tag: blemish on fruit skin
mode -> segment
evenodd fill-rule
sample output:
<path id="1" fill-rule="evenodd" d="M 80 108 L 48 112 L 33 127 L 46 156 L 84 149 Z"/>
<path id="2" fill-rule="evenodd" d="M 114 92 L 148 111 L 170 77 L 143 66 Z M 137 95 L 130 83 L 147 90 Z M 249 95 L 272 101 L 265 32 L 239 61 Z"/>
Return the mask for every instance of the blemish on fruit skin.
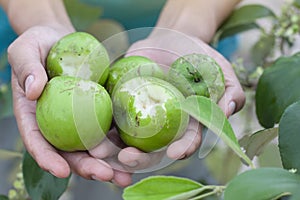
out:
<path id="1" fill-rule="evenodd" d="M 90 79 L 90 78 L 92 74 L 92 70 L 90 68 L 90 63 L 87 61 L 82 61 L 82 58 L 80 57 L 75 57 L 71 54 L 69 55 L 65 55 L 64 58 L 63 62 L 60 63 L 61 66 L 63 70 L 62 75 L 76 74 L 80 74 L 80 77 L 86 79 Z M 74 67 L 74 66 L 78 66 L 79 67 Z"/>
<path id="2" fill-rule="evenodd" d="M 140 127 L 140 120 L 138 114 L 137 114 L 135 118 L 137 128 L 139 125 Z"/>
<path id="3" fill-rule="evenodd" d="M 94 84 L 91 83 L 93 82 L 89 82 L 82 80 L 81 79 L 78 83 L 78 87 L 84 92 L 91 91 L 89 90 L 93 90 L 95 89 Z"/>
<path id="4" fill-rule="evenodd" d="M 74 90 L 75 87 L 70 87 L 72 88 L 68 88 L 60 91 L 59 93 L 63 93 L 67 91 L 71 91 Z"/>

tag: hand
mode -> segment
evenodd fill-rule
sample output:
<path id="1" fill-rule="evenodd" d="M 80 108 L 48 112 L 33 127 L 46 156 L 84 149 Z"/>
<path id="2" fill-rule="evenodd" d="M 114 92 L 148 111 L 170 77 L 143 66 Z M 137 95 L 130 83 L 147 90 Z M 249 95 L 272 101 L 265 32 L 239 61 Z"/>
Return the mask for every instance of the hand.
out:
<path id="1" fill-rule="evenodd" d="M 26 148 L 36 161 L 40 167 L 58 177 L 62 178 L 67 177 L 70 173 L 71 169 L 76 173 L 84 178 L 105 181 L 112 181 L 121 186 L 126 186 L 130 184 L 131 178 L 129 173 L 121 172 L 114 169 L 106 162 L 95 158 L 86 152 L 77 152 L 71 153 L 61 152 L 52 147 L 42 136 L 38 127 L 35 114 L 36 108 L 36 101 L 41 94 L 45 85 L 48 80 L 46 72 L 44 68 L 47 55 L 52 45 L 63 36 L 75 30 L 57 27 L 54 28 L 43 26 L 33 27 L 29 29 L 21 35 L 12 43 L 8 49 L 8 56 L 9 62 L 12 68 L 12 84 L 14 107 L 14 111 L 20 133 Z M 106 145 L 104 140 L 103 145 Z"/>
<path id="2" fill-rule="evenodd" d="M 137 55 L 148 57 L 166 68 L 179 57 L 187 54 L 196 53 L 206 54 L 215 59 L 222 68 L 225 78 L 225 92 L 223 96 L 219 101 L 219 105 L 226 115 L 228 117 L 242 108 L 245 101 L 245 97 L 241 86 L 229 62 L 220 54 L 198 38 L 188 36 L 178 32 L 165 29 L 155 29 L 147 39 L 139 41 L 133 44 L 128 51 L 126 56 Z M 175 160 L 185 158 L 193 154 L 197 150 L 201 143 L 201 125 L 192 118 L 191 121 L 183 137 L 169 145 L 166 151 L 167 156 Z M 135 169 L 141 169 L 159 161 L 156 160 L 162 157 L 155 154 L 146 154 L 133 147 L 129 147 L 123 149 L 119 154 L 119 160 L 124 164 Z"/>

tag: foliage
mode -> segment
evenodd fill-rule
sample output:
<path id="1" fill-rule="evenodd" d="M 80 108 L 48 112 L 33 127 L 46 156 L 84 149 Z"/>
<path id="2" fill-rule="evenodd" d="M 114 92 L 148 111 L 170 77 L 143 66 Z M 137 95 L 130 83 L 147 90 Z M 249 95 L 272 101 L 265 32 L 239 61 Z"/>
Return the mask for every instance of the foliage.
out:
<path id="1" fill-rule="evenodd" d="M 299 66 L 300 58 L 300 54 L 296 54 L 290 57 L 282 57 L 275 61 L 269 68 L 265 70 L 258 83 L 256 93 L 256 100 L 257 116 L 260 123 L 266 128 L 274 127 L 273 126 L 278 123 L 284 111 L 288 106 L 297 101 L 300 100 L 300 93 L 299 89 L 300 81 L 299 77 L 300 75 L 300 70 Z M 288 90 L 284 89 L 288 87 Z"/>
<path id="2" fill-rule="evenodd" d="M 285 196 L 291 196 L 292 200 L 300 199 L 300 193 L 298 189 L 300 185 L 300 151 L 298 147 L 300 140 L 300 128 L 299 124 L 300 118 L 300 94 L 298 89 L 300 72 L 299 67 L 300 63 L 299 54 L 289 55 L 289 49 L 294 45 L 295 39 L 300 30 L 300 1 L 296 0 L 283 6 L 281 14 L 277 15 L 269 8 L 259 5 L 249 5 L 236 9 L 219 29 L 212 43 L 217 44 L 219 40 L 252 29 L 259 30 L 261 34 L 258 40 L 254 43 L 250 53 L 254 65 L 249 68 L 244 66 L 243 60 L 239 59 L 234 62 L 233 66 L 244 89 L 254 93 L 256 116 L 263 130 L 251 133 L 246 132 L 242 138 L 238 140 L 228 120 L 217 105 L 205 97 L 193 96 L 187 98 L 179 105 L 182 109 L 204 125 L 222 139 L 227 148 L 224 152 L 234 153 L 242 162 L 237 162 L 237 159 L 232 159 L 237 168 L 243 163 L 251 167 L 246 168 L 245 172 L 238 174 L 235 167 L 235 176 L 229 180 L 220 181 L 223 185 L 206 185 L 194 180 L 171 176 L 153 176 L 142 180 L 124 190 L 123 197 L 126 200 L 145 199 L 154 200 L 167 199 L 202 199 L 213 196 L 227 200 L 244 199 L 254 199 L 258 200 L 275 199 Z M 30 155 L 26 152 L 23 157 L 22 172 L 17 175 L 13 188 L 7 196 L 0 196 L 0 200 L 12 199 L 17 197 L 19 199 L 28 199 L 29 195 L 33 199 L 57 199 L 67 188 L 69 179 L 59 179 L 40 169 Z M 85 29 L 101 15 L 101 9 L 90 7 L 82 7 L 81 3 L 76 0 L 65 0 L 72 22 L 76 25 L 78 30 Z M 283 168 L 256 167 L 252 160 L 260 155 L 268 145 L 275 140 L 277 140 Z M 258 20 L 265 18 L 271 22 L 272 27 L 267 30 L 259 24 Z M 5 151 L 0 151 L 0 157 L 20 157 L 19 153 Z M 0 94 L 0 102 L 5 95 L 3 91 L 9 91 L 9 87 L 2 87 Z M 78 16 L 84 16 L 81 18 L 89 22 L 82 22 Z M 5 100 L 11 102 L 11 97 Z M 233 163 L 224 163 L 229 166 Z"/>
<path id="3" fill-rule="evenodd" d="M 297 101 L 297 102 L 291 105 L 287 108 L 283 114 L 279 123 L 279 147 L 283 165 L 285 169 L 295 169 L 297 174 L 300 174 L 300 160 L 299 162 L 300 149 L 298 148 L 297 147 L 300 141 L 299 133 L 300 129 L 299 123 L 300 117 L 300 101 Z"/>
<path id="4" fill-rule="evenodd" d="M 147 178 L 132 186 L 126 188 L 122 198 L 127 199 L 137 200 L 141 199 L 148 200 L 162 199 L 171 198 L 173 199 L 186 198 L 186 199 L 191 197 L 203 190 L 204 190 L 203 185 L 197 182 L 193 181 L 189 179 L 182 178 L 169 176 L 155 176 L 153 177 Z"/>
<path id="5" fill-rule="evenodd" d="M 68 14 L 74 27 L 79 31 L 81 31 L 85 30 L 95 22 L 98 20 L 102 13 L 102 8 L 100 7 L 88 5 L 84 3 L 82 3 L 78 0 L 64 0 L 64 3 Z"/>
<path id="6" fill-rule="evenodd" d="M 258 169 L 247 171 L 241 174 L 230 181 L 227 186 L 224 193 L 224 200 L 240 200 L 242 196 L 244 200 L 254 200 L 277 199 L 282 196 L 290 195 L 296 192 L 300 186 L 300 176 L 296 175 L 291 172 L 278 168 L 262 168 Z"/>
<path id="7" fill-rule="evenodd" d="M 222 26 L 220 27 L 215 36 L 214 41 L 215 42 L 216 42 L 221 39 L 227 37 L 234 35 L 237 33 L 256 28 L 259 28 L 259 25 L 256 23 L 257 19 L 263 18 L 266 17 L 270 17 L 274 18 L 275 14 L 269 8 L 259 5 L 246 5 L 248 6 L 244 6 L 239 9 L 235 10 Z"/>
<path id="8" fill-rule="evenodd" d="M 225 115 L 218 105 L 208 98 L 201 96 L 189 96 L 181 103 L 181 107 L 184 111 L 197 120 L 202 124 L 214 132 L 219 137 L 238 155 L 249 165 L 254 168 L 254 166 L 250 159 L 245 155 L 240 146 L 237 140 L 232 128 Z"/>
<path id="9" fill-rule="evenodd" d="M 0 120 L 6 117 L 12 116 L 13 114 L 12 97 L 11 85 L 9 84 L 0 84 Z"/>
<path id="10" fill-rule="evenodd" d="M 0 120 L 6 117 L 12 116 L 13 112 L 12 105 L 12 95 L 11 88 L 10 84 L 4 83 L 0 81 Z M 6 53 L 2 53 L 4 54 L 0 55 L 0 70 L 2 70 L 6 68 L 7 64 L 7 55 Z"/>
<path id="11" fill-rule="evenodd" d="M 35 161 L 30 155 L 28 152 L 25 152 L 23 160 L 22 169 L 26 189 L 32 200 L 41 200 L 39 199 L 48 200 L 54 200 L 58 199 L 68 186 L 69 178 L 58 178 L 40 168 Z"/>
<path id="12" fill-rule="evenodd" d="M 249 5 L 237 9 L 219 29 L 212 44 L 216 44 L 220 39 L 252 29 L 256 29 L 261 32 L 261 36 L 251 49 L 251 57 L 254 64 L 250 69 L 243 66 L 243 60 L 239 59 L 234 62 L 233 66 L 242 85 L 246 91 L 254 91 L 255 95 L 256 109 L 257 116 L 262 127 L 267 128 L 251 134 L 247 133 L 243 138 L 239 140 L 239 146 L 236 146 L 235 137 L 228 137 L 229 128 L 222 128 L 226 130 L 220 137 L 227 145 L 227 146 L 237 150 L 241 146 L 243 151 L 234 151 L 241 156 L 244 160 L 253 159 L 261 154 L 271 141 L 278 139 L 282 165 L 286 169 L 278 168 L 265 168 L 251 169 L 234 177 L 218 191 L 224 194 L 223 198 L 226 200 L 245 199 L 278 199 L 284 196 L 292 196 L 292 199 L 300 199 L 300 194 L 298 191 L 300 184 L 300 176 L 298 175 L 300 168 L 299 158 L 300 154 L 297 147 L 300 141 L 299 129 L 300 112 L 299 85 L 299 64 L 300 66 L 299 54 L 287 56 L 288 49 L 293 46 L 296 36 L 299 32 L 300 21 L 298 16 L 300 12 L 300 2 L 296 1 L 293 3 L 287 4 L 282 8 L 282 12 L 280 16 L 276 16 L 270 9 L 263 6 L 255 5 Z M 215 112 L 207 112 L 214 109 L 211 103 L 206 102 L 198 97 L 191 97 L 194 101 L 198 100 L 198 104 L 186 104 L 189 98 L 184 103 L 183 109 L 206 126 L 206 120 L 211 119 L 209 127 L 218 126 L 223 119 L 219 113 Z M 146 197 L 148 194 L 140 190 L 143 186 L 148 186 L 148 182 L 159 179 L 159 183 L 164 180 L 157 177 L 146 178 L 147 182 L 142 181 L 124 191 L 124 199 L 127 200 L 135 199 L 127 194 L 134 195 L 139 194 L 141 198 Z M 258 24 L 256 20 L 267 17 L 270 19 L 273 26 L 267 31 Z M 204 194 L 202 190 L 188 199 L 198 199 L 217 194 L 208 192 Z M 277 60 L 273 53 L 277 51 L 281 55 Z M 221 128 L 212 130 L 216 133 L 220 132 Z M 210 187 L 201 184 L 199 188 Z M 170 184 L 166 178 L 165 185 Z M 157 198 L 160 199 L 174 199 L 172 198 Z M 198 105 L 198 108 L 192 107 Z"/>

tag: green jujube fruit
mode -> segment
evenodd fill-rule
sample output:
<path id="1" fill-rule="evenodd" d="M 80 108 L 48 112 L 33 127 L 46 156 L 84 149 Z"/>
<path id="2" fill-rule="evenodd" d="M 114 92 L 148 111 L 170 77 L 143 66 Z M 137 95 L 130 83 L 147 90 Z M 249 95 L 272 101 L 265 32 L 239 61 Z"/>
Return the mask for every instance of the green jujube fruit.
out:
<path id="1" fill-rule="evenodd" d="M 113 63 L 111 67 L 110 66 L 110 71 L 106 85 L 106 88 L 110 94 L 112 94 L 115 87 L 117 87 L 123 83 L 135 77 L 146 76 L 151 76 L 159 78 L 164 79 L 164 73 L 160 66 L 153 61 L 148 58 L 141 56 L 130 56 L 119 59 L 114 63 Z"/>
<path id="2" fill-rule="evenodd" d="M 64 76 L 58 76 L 51 79 L 46 85 L 42 94 L 37 102 L 36 113 L 36 119 L 41 132 L 48 142 L 58 149 L 71 152 L 71 151 L 86 150 L 93 148 L 101 142 L 109 130 L 112 120 L 112 103 L 109 95 L 104 87 L 94 82 L 74 77 Z"/>
<path id="3" fill-rule="evenodd" d="M 104 85 L 107 79 L 109 71 L 109 57 L 105 48 L 95 37 L 90 34 L 83 32 L 75 32 L 65 36 L 55 43 L 50 50 L 46 62 L 46 68 L 48 75 L 50 79 L 56 76 L 68 76 L 79 77 L 86 80 L 90 80 L 98 83 Z"/>
<path id="4" fill-rule="evenodd" d="M 225 82 L 223 73 L 221 68 L 215 60 L 207 55 L 201 54 L 188 54 L 177 59 L 171 66 L 169 70 L 168 77 L 168 81 L 180 90 L 186 97 L 192 95 L 198 95 L 208 97 L 216 103 L 222 97 L 225 90 Z"/>
<path id="5" fill-rule="evenodd" d="M 189 121 L 189 115 L 176 107 L 184 98 L 184 97 L 177 88 L 165 81 L 154 77 L 150 77 L 136 77 L 125 82 L 115 89 L 112 97 L 114 113 L 114 118 L 116 122 L 121 138 L 127 145 L 135 147 L 145 152 L 151 152 L 161 149 L 182 136 L 186 129 Z"/>

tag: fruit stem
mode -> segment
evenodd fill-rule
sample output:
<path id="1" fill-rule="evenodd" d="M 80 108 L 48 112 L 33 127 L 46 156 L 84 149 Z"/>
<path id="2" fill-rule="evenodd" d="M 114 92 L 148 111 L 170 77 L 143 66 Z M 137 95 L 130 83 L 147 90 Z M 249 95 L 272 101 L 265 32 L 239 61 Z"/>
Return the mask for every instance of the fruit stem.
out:
<path id="1" fill-rule="evenodd" d="M 222 193 L 225 190 L 226 186 L 221 186 L 211 185 L 207 185 L 209 186 L 205 186 L 201 189 L 203 189 L 203 191 L 207 189 L 211 189 L 213 191 L 205 193 L 195 197 L 190 200 L 195 200 L 202 199 L 209 196 Z"/>
<path id="2" fill-rule="evenodd" d="M 186 68 L 189 74 L 193 76 L 193 78 L 194 82 L 198 83 L 199 81 L 200 83 L 202 78 L 198 71 L 193 71 L 187 67 L 188 68 Z"/>

